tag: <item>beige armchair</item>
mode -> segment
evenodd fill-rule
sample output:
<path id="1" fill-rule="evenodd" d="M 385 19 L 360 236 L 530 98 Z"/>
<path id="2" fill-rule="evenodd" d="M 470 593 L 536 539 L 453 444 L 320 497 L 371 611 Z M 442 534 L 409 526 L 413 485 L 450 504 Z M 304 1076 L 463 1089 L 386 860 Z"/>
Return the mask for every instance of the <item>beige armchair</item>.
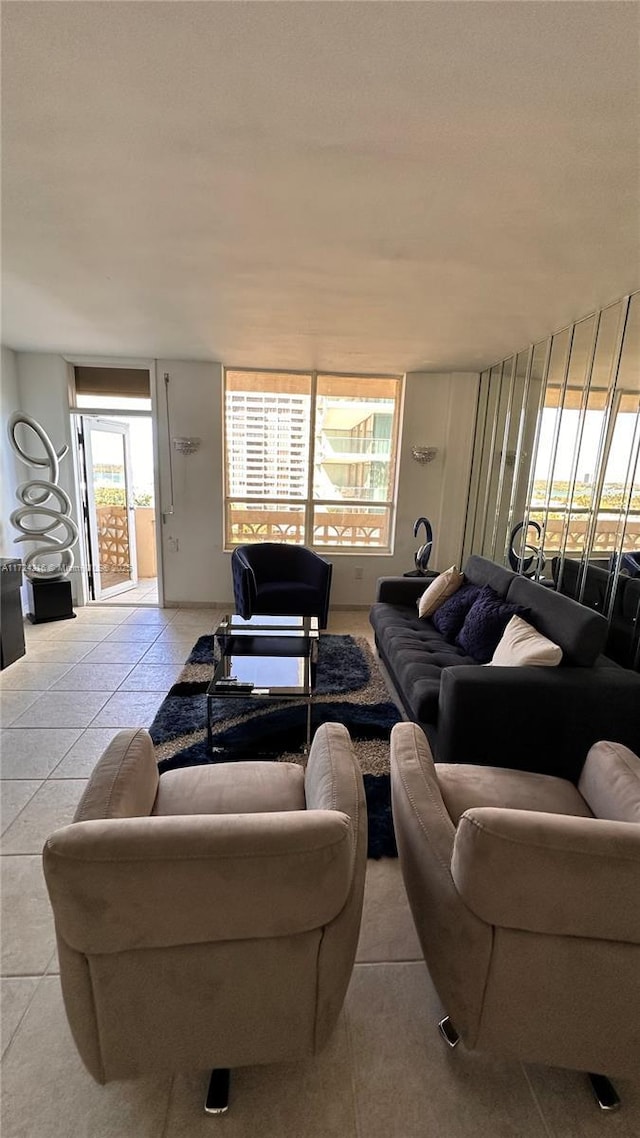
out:
<path id="1" fill-rule="evenodd" d="M 146 730 L 120 732 L 99 761 L 71 824 L 53 833 L 44 849 L 44 870 L 55 919 L 64 1002 L 73 1035 L 84 1064 L 99 1083 L 191 1068 L 214 1068 L 207 1109 L 225 1110 L 229 1068 L 311 1056 L 322 1047 L 338 1018 L 352 969 L 360 925 L 366 858 L 366 810 L 362 779 L 346 728 L 332 723 L 317 730 L 306 769 L 292 763 L 236 762 L 176 770 L 159 777 L 152 745 Z"/>
<path id="2" fill-rule="evenodd" d="M 411 723 L 394 726 L 391 739 L 391 773 L 393 814 L 404 881 L 427 965 L 448 1016 L 440 1025 L 452 1046 L 459 1035 L 467 1046 L 525 1060 L 595 1072 L 637 1076 L 640 1059 L 640 759 L 621 745 L 601 741 L 590 749 L 577 787 L 562 779 L 528 772 L 459 764 L 434 764 L 423 732 Z M 602 1087 L 601 1105 L 614 1105 L 610 1084 L 594 1075 Z"/>

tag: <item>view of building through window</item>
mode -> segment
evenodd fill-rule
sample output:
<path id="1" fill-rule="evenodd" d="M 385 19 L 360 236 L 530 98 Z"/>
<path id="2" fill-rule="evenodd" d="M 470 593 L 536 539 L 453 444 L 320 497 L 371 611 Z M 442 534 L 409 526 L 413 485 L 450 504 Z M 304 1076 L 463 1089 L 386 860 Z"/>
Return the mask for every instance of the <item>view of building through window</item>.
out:
<path id="1" fill-rule="evenodd" d="M 559 406 L 558 389 L 548 388 L 541 419 L 530 512 L 530 518 L 544 524 L 545 550 L 552 553 L 561 548 L 566 530 L 566 551 L 574 554 L 583 550 L 589 529 L 591 516 L 595 513 L 594 554 L 607 553 L 616 546 L 619 527 L 624 523 L 626 550 L 640 550 L 640 484 L 629 469 L 631 457 L 638 452 L 636 438 L 639 427 L 640 397 L 635 393 L 620 393 L 614 404 L 606 464 L 602 459 L 610 417 L 601 392 L 590 391 L 585 414 L 571 404 L 571 391 L 566 394 L 564 407 Z"/>
<path id="2" fill-rule="evenodd" d="M 400 378 L 347 376 L 227 370 L 225 374 L 225 428 L 227 481 L 225 507 L 226 547 L 253 541 L 283 540 L 320 547 L 365 547 L 388 550 L 391 544 L 395 479 L 397 426 L 401 385 Z"/>

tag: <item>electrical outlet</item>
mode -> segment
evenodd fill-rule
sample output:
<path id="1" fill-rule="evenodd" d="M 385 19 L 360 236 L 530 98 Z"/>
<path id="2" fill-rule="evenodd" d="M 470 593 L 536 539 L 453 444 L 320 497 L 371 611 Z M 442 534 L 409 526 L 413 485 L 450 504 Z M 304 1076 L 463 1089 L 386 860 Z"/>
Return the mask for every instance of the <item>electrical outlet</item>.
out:
<path id="1" fill-rule="evenodd" d="M 355 566 L 354 575 L 355 580 L 363 580 L 363 568 L 360 566 L 356 567 Z"/>
<path id="2" fill-rule="evenodd" d="M 170 535 L 167 539 L 167 546 L 169 552 L 179 552 L 179 542 L 178 538 L 175 538 Z"/>

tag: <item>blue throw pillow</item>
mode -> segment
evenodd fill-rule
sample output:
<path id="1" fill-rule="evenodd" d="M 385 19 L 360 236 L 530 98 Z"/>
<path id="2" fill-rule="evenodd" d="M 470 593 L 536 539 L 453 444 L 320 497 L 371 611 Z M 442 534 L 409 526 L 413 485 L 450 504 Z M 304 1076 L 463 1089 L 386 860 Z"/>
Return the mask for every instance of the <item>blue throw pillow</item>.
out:
<path id="1" fill-rule="evenodd" d="M 431 620 L 434 626 L 448 642 L 454 643 L 457 635 L 462 628 L 467 614 L 481 592 L 481 586 L 466 582 L 433 613 Z"/>
<path id="2" fill-rule="evenodd" d="M 484 586 L 468 612 L 455 642 L 462 649 L 480 663 L 489 663 L 512 615 L 517 615 L 526 619 L 530 611 L 519 605 L 509 603 L 502 598 L 489 586 Z"/>

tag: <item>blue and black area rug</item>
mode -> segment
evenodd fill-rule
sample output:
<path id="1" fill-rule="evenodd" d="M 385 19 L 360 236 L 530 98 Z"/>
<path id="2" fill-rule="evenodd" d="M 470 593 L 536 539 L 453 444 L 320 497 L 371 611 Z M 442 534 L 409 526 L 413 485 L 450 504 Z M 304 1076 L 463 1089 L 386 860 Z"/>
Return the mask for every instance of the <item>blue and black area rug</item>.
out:
<path id="1" fill-rule="evenodd" d="M 181 767 L 245 759 L 304 762 L 300 749 L 305 729 L 306 707 L 301 704 L 258 704 L 252 700 L 216 700 L 212 706 L 214 746 L 223 750 L 212 755 L 206 749 L 206 690 L 213 674 L 216 648 L 214 635 L 199 637 L 180 676 L 161 705 L 150 728 L 161 773 Z M 390 805 L 389 742 L 390 729 L 402 718 L 390 698 L 372 651 L 365 639 L 344 635 L 322 634 L 319 645 L 316 691 L 313 706 L 313 730 L 323 722 L 342 722 L 349 730 L 363 774 L 368 808 L 370 857 L 397 856 Z"/>

